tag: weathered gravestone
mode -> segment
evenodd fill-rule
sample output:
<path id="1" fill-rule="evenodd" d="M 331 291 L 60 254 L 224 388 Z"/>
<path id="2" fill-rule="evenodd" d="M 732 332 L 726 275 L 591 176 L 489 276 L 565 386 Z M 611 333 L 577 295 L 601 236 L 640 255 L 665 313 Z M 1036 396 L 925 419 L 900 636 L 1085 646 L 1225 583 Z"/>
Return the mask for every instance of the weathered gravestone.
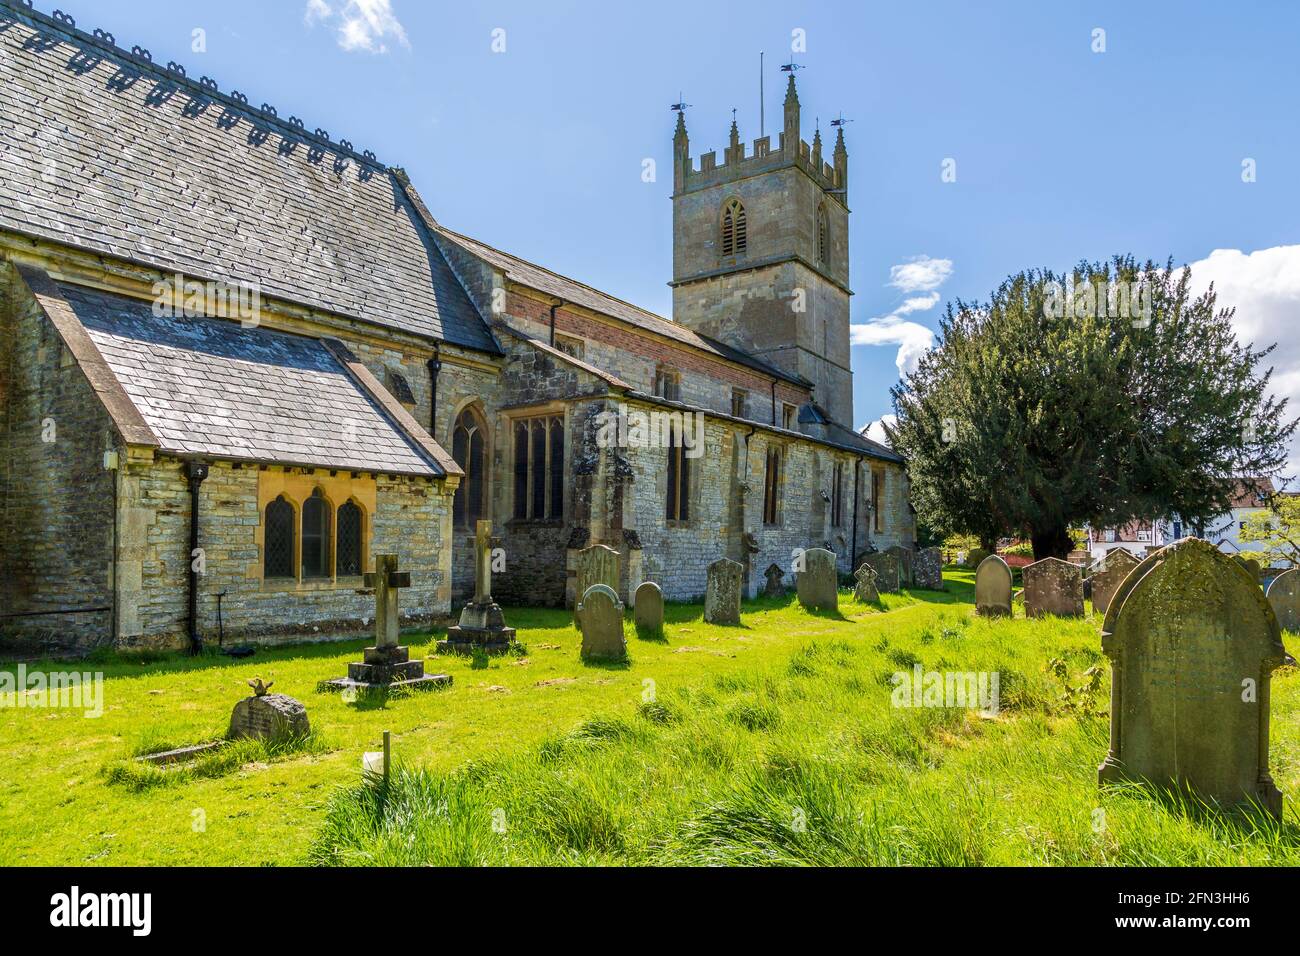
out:
<path id="1" fill-rule="evenodd" d="M 575 558 L 575 624 L 576 622 L 576 607 L 591 586 L 598 583 L 603 584 L 612 589 L 616 595 L 619 591 L 620 563 L 619 553 L 614 549 L 605 545 L 594 545 L 578 552 Z"/>
<path id="2" fill-rule="evenodd" d="M 1240 556 L 1236 556 L 1236 560 L 1249 572 L 1254 580 L 1258 583 L 1260 580 L 1262 572 L 1262 567 L 1259 561 L 1253 558 L 1244 558 Z"/>
<path id="3" fill-rule="evenodd" d="M 740 624 L 740 610 L 743 567 L 740 563 L 722 558 L 708 565 L 704 617 L 706 623 L 733 625 Z"/>
<path id="4" fill-rule="evenodd" d="M 358 691 L 385 690 L 393 688 L 426 689 L 451 684 L 452 678 L 447 674 L 426 675 L 423 660 L 411 660 L 408 646 L 399 645 L 399 590 L 411 586 L 411 573 L 398 570 L 399 560 L 397 554 L 378 554 L 374 556 L 375 571 L 366 573 L 363 578 L 365 587 L 373 589 L 376 605 L 375 623 L 376 641 L 374 646 L 363 648 L 363 661 L 348 663 L 348 676 L 318 683 L 318 691 Z"/>
<path id="5" fill-rule="evenodd" d="M 771 597 L 784 597 L 786 590 L 783 581 L 785 572 L 777 564 L 773 563 L 764 571 L 765 582 L 764 595 Z"/>
<path id="6" fill-rule="evenodd" d="M 438 643 L 438 650 L 469 654 L 479 647 L 489 653 L 504 653 L 515 639 L 516 630 L 505 625 L 503 611 L 491 596 L 492 521 L 479 519 L 476 524 L 475 551 L 475 590 L 473 598 L 462 610 L 458 624 L 448 628 L 447 637 Z"/>
<path id="7" fill-rule="evenodd" d="M 898 571 L 899 587 L 911 587 L 915 584 L 914 573 L 914 562 L 915 554 L 914 550 L 895 545 L 887 549 L 884 553 L 892 555 L 898 560 Z"/>
<path id="8" fill-rule="evenodd" d="M 1295 633 L 1300 632 L 1300 570 L 1292 568 L 1282 573 L 1272 580 L 1266 593 L 1268 600 L 1274 611 L 1281 629 Z"/>
<path id="9" fill-rule="evenodd" d="M 942 551 L 938 546 L 919 550 L 915 555 L 913 567 L 913 585 L 918 588 L 932 590 L 944 590 L 942 571 L 943 566 Z"/>
<path id="10" fill-rule="evenodd" d="M 1012 612 L 1012 597 L 1013 585 L 1012 572 L 1003 558 L 998 555 L 988 555 L 977 566 L 975 578 L 975 597 L 977 614 L 983 616 L 1009 616 Z"/>
<path id="11" fill-rule="evenodd" d="M 876 587 L 879 592 L 897 592 L 900 587 L 900 572 L 898 560 L 896 556 L 887 552 L 876 552 L 867 555 L 863 560 L 863 564 L 869 565 L 876 574 Z"/>
<path id="12" fill-rule="evenodd" d="M 805 549 L 802 554 L 802 569 L 796 572 L 796 586 L 799 603 L 808 609 L 815 610 L 834 611 L 838 609 L 838 578 L 834 553 L 825 549 Z"/>
<path id="13" fill-rule="evenodd" d="M 310 732 L 310 725 L 305 706 L 299 701 L 286 695 L 265 693 L 271 684 L 264 684 L 259 680 L 247 682 L 254 688 L 254 696 L 240 700 L 233 709 L 227 735 L 230 740 L 249 738 L 277 742 L 308 736 Z"/>
<path id="14" fill-rule="evenodd" d="M 1116 591 L 1125 578 L 1140 562 L 1125 548 L 1117 548 L 1110 551 L 1097 566 L 1091 576 L 1091 597 L 1094 610 L 1101 614 L 1105 614 Z"/>
<path id="15" fill-rule="evenodd" d="M 1085 549 L 1077 549 L 1071 551 L 1067 556 L 1068 563 L 1074 564 L 1086 571 L 1092 564 L 1092 557 L 1091 552 Z"/>
<path id="16" fill-rule="evenodd" d="M 1193 790 L 1199 797 L 1229 806 L 1253 800 L 1280 819 L 1283 799 L 1268 770 L 1270 675 L 1285 657 L 1276 615 L 1249 573 L 1207 541 L 1188 537 L 1147 557 L 1127 576 L 1112 599 L 1103 627 L 1102 648 L 1112 665 L 1110 749 L 1098 772 L 1099 782 L 1141 780 Z"/>
<path id="17" fill-rule="evenodd" d="M 624 660 L 627 655 L 623 626 L 624 606 L 614 589 L 604 584 L 593 584 L 584 594 L 576 609 L 578 626 L 582 635 L 581 652 L 582 658 L 613 660 Z"/>
<path id="18" fill-rule="evenodd" d="M 642 583 L 635 592 L 634 621 L 639 636 L 648 639 L 658 639 L 663 637 L 664 615 L 664 602 L 661 588 L 654 582 L 647 581 Z"/>
<path id="19" fill-rule="evenodd" d="M 1077 566 L 1052 556 L 1025 566 L 1021 572 L 1024 585 L 1024 603 L 1027 617 L 1038 617 L 1047 615 L 1068 616 L 1082 616 L 1084 612 L 1082 570 Z"/>
<path id="20" fill-rule="evenodd" d="M 880 599 L 876 587 L 876 573 L 870 566 L 864 563 L 855 573 L 855 599 L 861 603 L 878 603 Z"/>

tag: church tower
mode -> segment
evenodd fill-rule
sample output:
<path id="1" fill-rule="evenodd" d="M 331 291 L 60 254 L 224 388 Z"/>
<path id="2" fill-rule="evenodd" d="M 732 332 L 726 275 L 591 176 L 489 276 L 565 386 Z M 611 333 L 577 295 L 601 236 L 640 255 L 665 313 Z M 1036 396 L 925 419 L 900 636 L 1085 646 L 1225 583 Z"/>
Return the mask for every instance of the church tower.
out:
<path id="1" fill-rule="evenodd" d="M 800 139 L 800 106 L 792 72 L 785 97 L 783 129 L 775 150 L 767 136 L 756 140 L 748 157 L 734 119 L 721 165 L 714 152 L 703 153 L 694 168 L 683 114 L 679 111 L 674 143 L 673 237 L 674 241 L 673 310 L 676 322 L 750 353 L 786 371 L 799 374 L 815 384 L 814 399 L 831 420 L 852 428 L 852 387 L 849 334 L 849 250 L 847 192 L 847 153 L 840 125 L 830 164 L 823 159 L 820 129 L 810 144 Z"/>

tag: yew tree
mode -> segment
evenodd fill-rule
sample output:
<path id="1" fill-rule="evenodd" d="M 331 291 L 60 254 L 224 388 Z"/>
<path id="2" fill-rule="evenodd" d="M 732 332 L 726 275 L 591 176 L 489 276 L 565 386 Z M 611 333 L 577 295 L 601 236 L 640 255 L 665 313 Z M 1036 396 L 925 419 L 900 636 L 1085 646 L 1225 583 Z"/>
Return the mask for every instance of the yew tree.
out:
<path id="1" fill-rule="evenodd" d="M 1180 518 L 1193 526 L 1228 511 L 1236 476 L 1279 477 L 1297 421 L 1286 417 L 1286 402 L 1269 395 L 1270 369 L 1262 364 L 1274 346 L 1239 343 L 1232 327 L 1233 309 L 1218 306 L 1213 288 L 1194 298 L 1189 291 L 1190 271 L 1122 255 L 1104 263 L 1083 263 L 1065 274 L 1036 269 L 1009 276 L 985 303 L 952 302 L 946 308 L 937 344 L 892 391 L 896 421 L 890 430 L 894 449 L 907 457 L 913 503 L 921 520 L 945 534 L 974 534 L 989 548 L 1001 535 L 1028 537 L 1036 558 L 1065 556 L 1073 547 L 1069 528 L 1083 524 L 1109 528 L 1136 519 Z"/>

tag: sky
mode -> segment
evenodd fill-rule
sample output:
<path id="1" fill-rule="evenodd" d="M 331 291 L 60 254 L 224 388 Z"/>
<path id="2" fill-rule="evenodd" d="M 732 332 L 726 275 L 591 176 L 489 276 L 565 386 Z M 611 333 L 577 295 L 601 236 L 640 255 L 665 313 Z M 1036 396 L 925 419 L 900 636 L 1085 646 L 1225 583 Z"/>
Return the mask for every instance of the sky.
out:
<path id="1" fill-rule="evenodd" d="M 675 102 L 684 97 L 693 156 L 725 145 L 733 108 L 744 140 L 758 137 L 760 75 L 767 91 L 766 132 L 779 129 L 785 62 L 796 60 L 805 139 L 843 114 L 848 147 L 855 424 L 874 423 L 892 410 L 889 389 L 933 342 L 943 304 L 955 298 L 984 301 L 1004 276 L 1031 267 L 1056 268 L 1124 253 L 1190 265 L 1196 288 L 1214 281 L 1222 304 L 1236 305 L 1239 336 L 1259 344 L 1276 343 L 1274 387 L 1300 408 L 1300 128 L 1296 115 L 1300 3 L 1277 2 L 852 2 L 620 3 L 379 0 L 58 0 L 84 30 L 102 26 L 127 48 L 134 44 L 261 101 L 405 169 L 440 222 L 668 317 L 671 313 L 671 152 Z M 642 175 L 654 159 L 654 182 Z"/>

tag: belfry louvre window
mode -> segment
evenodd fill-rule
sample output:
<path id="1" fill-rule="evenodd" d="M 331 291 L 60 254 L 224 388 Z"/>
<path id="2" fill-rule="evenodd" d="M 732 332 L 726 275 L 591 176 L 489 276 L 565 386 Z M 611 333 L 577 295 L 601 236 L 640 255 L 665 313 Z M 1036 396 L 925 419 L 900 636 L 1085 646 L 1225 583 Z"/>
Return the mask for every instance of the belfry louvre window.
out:
<path id="1" fill-rule="evenodd" d="M 564 417 L 559 414 L 516 420 L 513 425 L 514 443 L 514 494 L 513 517 L 522 520 L 558 520 L 562 518 L 565 479 L 564 458 Z"/>
<path id="2" fill-rule="evenodd" d="M 330 558 L 331 518 L 329 503 L 317 488 L 302 506 L 302 574 L 304 578 L 331 577 Z"/>
<path id="3" fill-rule="evenodd" d="M 834 466 L 831 497 L 831 509 L 832 527 L 843 527 L 843 497 L 845 464 L 837 461 Z"/>
<path id="4" fill-rule="evenodd" d="M 295 526 L 295 515 L 293 506 L 281 495 L 267 505 L 265 517 L 264 560 L 264 578 L 294 578 Z"/>
<path id="5" fill-rule="evenodd" d="M 673 425 L 668 452 L 668 462 L 666 518 L 669 522 L 685 522 L 689 520 L 690 470 L 690 462 L 680 429 Z"/>
<path id="6" fill-rule="evenodd" d="M 360 508 L 355 502 L 347 501 L 338 510 L 337 521 L 336 570 L 337 576 L 359 576 L 362 572 L 362 513 Z"/>
<path id="7" fill-rule="evenodd" d="M 737 199 L 730 199 L 724 206 L 721 227 L 721 247 L 723 256 L 735 256 L 747 250 L 747 225 L 744 205 Z"/>
<path id="8" fill-rule="evenodd" d="M 770 447 L 767 451 L 764 484 L 763 520 L 765 525 L 777 525 L 779 518 L 779 496 L 782 462 L 782 453 L 780 448 Z"/>
<path id="9" fill-rule="evenodd" d="M 453 514 L 455 526 L 463 528 L 473 528 L 475 522 L 485 516 L 486 451 L 485 446 L 486 427 L 475 409 L 465 409 L 458 417 L 453 433 L 453 457 L 466 474 L 455 492 L 453 504 Z"/>

